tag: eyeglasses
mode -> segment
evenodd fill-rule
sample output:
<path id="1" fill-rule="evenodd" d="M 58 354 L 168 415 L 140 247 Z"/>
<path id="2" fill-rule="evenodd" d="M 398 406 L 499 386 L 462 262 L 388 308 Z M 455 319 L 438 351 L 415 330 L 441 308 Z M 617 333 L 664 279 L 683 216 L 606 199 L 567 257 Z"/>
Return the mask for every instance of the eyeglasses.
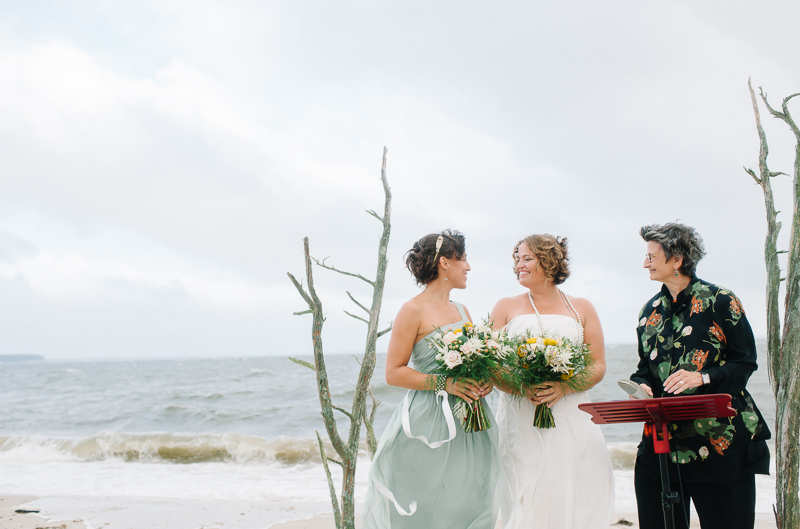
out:
<path id="1" fill-rule="evenodd" d="M 664 255 L 666 254 L 651 254 L 647 253 L 646 255 L 646 259 L 647 259 L 649 263 L 652 263 L 652 259 L 655 257 Z"/>

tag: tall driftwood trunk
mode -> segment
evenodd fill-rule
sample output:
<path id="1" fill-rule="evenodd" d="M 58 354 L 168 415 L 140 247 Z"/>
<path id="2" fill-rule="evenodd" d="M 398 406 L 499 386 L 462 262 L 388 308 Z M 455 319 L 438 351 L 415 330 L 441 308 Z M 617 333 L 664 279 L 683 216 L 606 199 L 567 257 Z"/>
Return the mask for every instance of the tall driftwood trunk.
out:
<path id="1" fill-rule="evenodd" d="M 375 412 L 380 402 L 369 389 L 376 362 L 376 340 L 391 330 L 391 326 L 381 331 L 378 327 L 387 267 L 387 254 L 391 228 L 391 193 L 386 176 L 386 148 L 384 148 L 381 172 L 381 178 L 385 195 L 384 211 L 382 216 L 369 209 L 367 213 L 379 220 L 384 225 L 378 247 L 378 261 L 375 279 L 371 280 L 361 275 L 340 270 L 314 258 L 310 254 L 308 238 L 303 239 L 306 269 L 307 292 L 292 274 L 287 274 L 308 306 L 307 310 L 295 314 L 313 314 L 312 335 L 315 363 L 311 364 L 294 358 L 290 360 L 316 371 L 317 385 L 322 414 L 327 434 L 339 459 L 330 458 L 325 452 L 322 439 L 317 431 L 320 452 L 329 487 L 336 525 L 337 529 L 354 529 L 355 510 L 354 491 L 362 422 L 367 430 L 367 446 L 370 457 L 374 454 L 377 444 L 373 428 Z M 367 314 L 366 318 L 346 312 L 350 316 L 367 324 L 367 333 L 364 353 L 350 411 L 334 405 L 331 399 L 325 365 L 321 334 L 324 318 L 321 302 L 314 289 L 312 262 L 323 268 L 364 281 L 373 288 L 372 304 L 369 309 L 347 292 L 351 300 Z M 333 410 L 341 412 L 351 421 L 346 443 L 339 434 Z M 329 467 L 331 462 L 339 465 L 343 472 L 340 499 L 337 495 Z M 372 409 L 368 415 L 366 401 L 368 393 L 373 401 Z"/>
<path id="2" fill-rule="evenodd" d="M 787 106 L 789 101 L 798 94 L 791 95 L 783 100 L 782 112 L 772 109 L 762 89 L 760 96 L 770 113 L 787 124 L 795 135 L 796 144 L 793 180 L 793 211 L 786 271 L 785 315 L 781 334 L 778 310 L 778 298 L 781 279 L 776 242 L 781 225 L 776 219 L 770 178 L 784 173 L 770 172 L 767 166 L 768 147 L 752 86 L 748 83 L 753 104 L 760 141 L 759 177 L 751 170 L 747 170 L 763 189 L 767 213 L 768 229 L 765 245 L 765 261 L 767 268 L 767 322 L 770 375 L 776 402 L 776 465 L 777 473 L 775 518 L 779 529 L 800 528 L 800 503 L 798 481 L 800 470 L 800 453 L 797 448 L 800 441 L 800 414 L 796 411 L 800 403 L 800 131 L 793 120 Z"/>
<path id="3" fill-rule="evenodd" d="M 781 384 L 777 398 L 778 454 L 778 466 L 779 513 L 782 518 L 781 528 L 800 528 L 800 508 L 798 475 L 800 470 L 800 414 L 797 409 L 800 404 L 800 195 L 800 131 L 791 118 L 787 107 L 788 97 L 783 102 L 782 118 L 792 129 L 796 138 L 795 159 L 793 177 L 793 212 L 786 272 L 786 286 L 785 313 L 781 351 Z"/>

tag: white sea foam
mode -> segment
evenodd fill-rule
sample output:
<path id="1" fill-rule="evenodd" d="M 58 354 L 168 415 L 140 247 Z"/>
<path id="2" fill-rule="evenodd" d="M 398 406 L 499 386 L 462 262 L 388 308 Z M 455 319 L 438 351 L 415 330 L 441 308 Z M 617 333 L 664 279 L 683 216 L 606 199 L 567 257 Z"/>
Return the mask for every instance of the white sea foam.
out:
<path id="1" fill-rule="evenodd" d="M 255 501 L 281 500 L 330 503 L 314 431 L 323 429 L 313 375 L 283 358 L 253 359 L 74 363 L 70 364 L 48 363 L 4 366 L 4 412 L 0 418 L 0 490 L 51 497 L 57 496 L 208 499 Z M 635 511 L 632 470 L 641 424 L 603 426 L 615 471 L 618 511 Z M 621 397 L 615 380 L 627 376 L 635 366 L 635 346 L 608 351 L 609 370 L 603 383 L 591 391 L 590 397 L 597 402 Z M 344 356 L 328 358 L 331 396 L 336 404 L 344 406 L 353 399 L 352 386 L 360 368 L 353 358 Z M 376 416 L 376 431 L 380 434 L 406 391 L 387 386 L 379 376 L 372 379 L 375 395 L 383 401 Z M 771 391 L 763 373 L 758 371 L 748 384 L 769 424 L 774 420 Z M 758 512 L 769 512 L 774 497 L 775 477 L 757 476 Z M 369 459 L 362 455 L 358 467 L 355 499 L 363 502 Z M 340 484 L 339 469 L 333 464 L 334 482 Z M 343 416 L 339 416 L 341 429 L 348 426 Z M 382 371 L 384 357 L 379 357 L 378 374 Z"/>
<path id="2" fill-rule="evenodd" d="M 282 437 L 271 439 L 232 433 L 220 434 L 182 434 L 168 433 L 130 434 L 115 432 L 103 432 L 95 436 L 81 439 L 50 438 L 38 435 L 0 436 L 0 462 L 41 462 L 64 461 L 89 462 L 111 460 L 124 462 L 185 464 L 211 462 L 226 462 L 242 464 L 275 462 L 290 465 L 321 462 L 317 440 Z M 326 451 L 332 452 L 332 446 L 326 441 Z"/>

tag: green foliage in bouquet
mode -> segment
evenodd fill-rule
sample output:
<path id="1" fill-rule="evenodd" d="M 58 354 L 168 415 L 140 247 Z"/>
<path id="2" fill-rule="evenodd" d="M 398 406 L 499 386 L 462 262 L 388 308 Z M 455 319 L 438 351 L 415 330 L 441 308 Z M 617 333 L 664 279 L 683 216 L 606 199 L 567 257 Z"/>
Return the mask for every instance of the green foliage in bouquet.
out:
<path id="1" fill-rule="evenodd" d="M 436 359 L 439 366 L 435 374 L 451 377 L 456 381 L 463 378 L 472 379 L 479 382 L 484 382 L 493 380 L 503 365 L 506 357 L 512 353 L 514 344 L 505 331 L 492 329 L 491 324 L 485 320 L 477 326 L 469 322 L 464 323 L 461 327 L 445 331 L 440 328 L 435 329 L 439 331 L 428 340 L 438 352 Z M 462 399 L 455 408 L 456 414 L 462 421 L 462 429 L 466 432 L 482 431 L 492 426 L 483 407 L 482 398 L 468 404 Z"/>
<path id="2" fill-rule="evenodd" d="M 528 388 L 548 382 L 558 382 L 577 392 L 590 388 L 590 380 L 593 370 L 593 361 L 588 344 L 575 342 L 565 338 L 558 338 L 546 335 L 534 336 L 529 331 L 513 338 L 513 354 L 508 354 L 505 358 L 505 368 L 502 372 L 502 380 L 513 389 L 515 394 L 520 397 L 526 394 Z M 555 424 L 551 409 L 545 405 L 536 406 L 534 426 L 541 428 L 553 428 Z"/>

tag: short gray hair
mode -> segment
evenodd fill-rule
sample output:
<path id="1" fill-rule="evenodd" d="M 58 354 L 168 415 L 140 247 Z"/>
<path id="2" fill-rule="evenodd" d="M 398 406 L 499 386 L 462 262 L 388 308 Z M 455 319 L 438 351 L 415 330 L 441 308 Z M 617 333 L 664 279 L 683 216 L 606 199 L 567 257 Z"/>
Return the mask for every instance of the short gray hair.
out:
<path id="1" fill-rule="evenodd" d="M 706 254 L 702 238 L 694 228 L 677 222 L 671 222 L 663 225 L 654 224 L 641 227 L 640 232 L 641 237 L 647 242 L 653 241 L 659 243 L 663 248 L 666 261 L 675 256 L 684 257 L 679 271 L 690 277 L 695 275 L 697 264 Z"/>

